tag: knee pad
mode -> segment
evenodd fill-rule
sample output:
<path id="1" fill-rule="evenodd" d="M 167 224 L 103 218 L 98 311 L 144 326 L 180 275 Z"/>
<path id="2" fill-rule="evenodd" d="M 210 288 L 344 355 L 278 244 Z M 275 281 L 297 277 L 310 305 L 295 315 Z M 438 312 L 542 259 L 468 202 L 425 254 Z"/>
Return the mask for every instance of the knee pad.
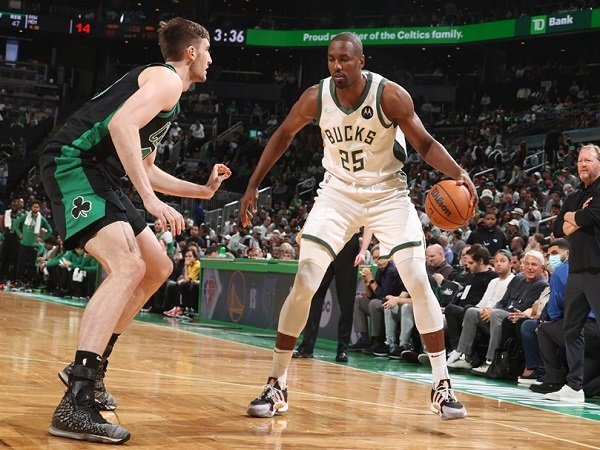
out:
<path id="1" fill-rule="evenodd" d="M 420 334 L 426 334 L 438 331 L 444 329 L 443 317 L 439 303 L 432 290 L 430 285 L 425 266 L 425 258 L 410 257 L 405 259 L 396 253 L 393 257 L 402 281 L 408 292 L 412 300 L 415 324 Z"/>

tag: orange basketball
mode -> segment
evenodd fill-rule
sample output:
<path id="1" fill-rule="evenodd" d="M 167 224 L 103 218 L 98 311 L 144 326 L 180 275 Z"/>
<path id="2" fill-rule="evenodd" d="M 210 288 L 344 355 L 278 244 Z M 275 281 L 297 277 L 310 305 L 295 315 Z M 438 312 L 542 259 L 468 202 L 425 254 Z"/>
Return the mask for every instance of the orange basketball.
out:
<path id="1" fill-rule="evenodd" d="M 455 230 L 463 226 L 467 222 L 474 212 L 471 202 L 471 193 L 465 185 L 457 185 L 455 180 L 443 180 L 434 185 L 427 194 L 425 201 L 425 211 L 431 222 L 440 229 L 450 231 Z"/>

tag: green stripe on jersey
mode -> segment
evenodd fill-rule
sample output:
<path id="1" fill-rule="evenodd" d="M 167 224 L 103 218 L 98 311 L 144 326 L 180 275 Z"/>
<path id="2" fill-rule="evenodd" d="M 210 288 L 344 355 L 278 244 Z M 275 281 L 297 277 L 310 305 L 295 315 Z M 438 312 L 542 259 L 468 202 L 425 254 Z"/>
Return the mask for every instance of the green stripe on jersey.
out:
<path id="1" fill-rule="evenodd" d="M 302 238 L 305 239 L 312 241 L 322 246 L 331 254 L 332 258 L 334 258 L 335 260 L 336 255 L 334 251 L 330 245 L 325 241 L 315 236 L 302 233 Z"/>
<path id="2" fill-rule="evenodd" d="M 382 78 L 378 86 L 376 94 L 376 108 L 378 117 L 380 122 L 383 127 L 388 128 L 393 125 L 390 121 L 389 125 L 385 120 L 381 104 L 381 100 L 383 89 L 388 79 Z"/>
<path id="3" fill-rule="evenodd" d="M 399 245 L 395 247 L 386 255 L 380 256 L 380 258 L 387 259 L 391 258 L 394 253 L 403 249 L 407 248 L 418 247 L 422 245 L 423 245 L 423 241 L 410 241 L 412 242 L 407 242 Z"/>
<path id="4" fill-rule="evenodd" d="M 407 162 L 406 161 L 407 153 L 405 148 L 396 140 L 394 140 L 393 151 L 395 158 L 399 160 L 403 163 Z"/>

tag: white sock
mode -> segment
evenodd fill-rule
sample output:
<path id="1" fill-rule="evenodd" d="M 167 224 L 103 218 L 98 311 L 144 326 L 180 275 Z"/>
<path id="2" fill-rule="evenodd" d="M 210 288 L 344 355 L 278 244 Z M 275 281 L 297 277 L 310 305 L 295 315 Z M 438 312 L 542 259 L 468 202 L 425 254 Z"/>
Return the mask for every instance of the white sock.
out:
<path id="1" fill-rule="evenodd" d="M 279 382 L 280 388 L 285 388 L 287 385 L 287 371 L 292 358 L 293 350 L 282 350 L 275 347 L 274 349 L 272 365 L 271 378 L 276 378 Z"/>
<path id="2" fill-rule="evenodd" d="M 432 352 L 428 353 L 429 358 L 431 363 L 432 371 L 432 377 L 433 385 L 436 386 L 441 380 L 445 379 L 449 379 L 449 375 L 446 363 L 446 352 L 447 351 L 443 350 L 439 352 Z"/>

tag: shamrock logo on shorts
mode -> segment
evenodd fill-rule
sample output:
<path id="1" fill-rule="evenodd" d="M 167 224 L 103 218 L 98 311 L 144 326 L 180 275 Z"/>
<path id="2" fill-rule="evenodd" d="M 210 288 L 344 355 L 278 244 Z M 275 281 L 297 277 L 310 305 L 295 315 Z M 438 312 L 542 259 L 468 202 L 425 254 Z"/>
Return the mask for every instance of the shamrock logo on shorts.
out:
<path id="1" fill-rule="evenodd" d="M 91 202 L 84 200 L 83 196 L 77 196 L 73 201 L 73 207 L 71 211 L 72 216 L 77 220 L 80 216 L 87 217 L 87 213 L 93 208 Z"/>

